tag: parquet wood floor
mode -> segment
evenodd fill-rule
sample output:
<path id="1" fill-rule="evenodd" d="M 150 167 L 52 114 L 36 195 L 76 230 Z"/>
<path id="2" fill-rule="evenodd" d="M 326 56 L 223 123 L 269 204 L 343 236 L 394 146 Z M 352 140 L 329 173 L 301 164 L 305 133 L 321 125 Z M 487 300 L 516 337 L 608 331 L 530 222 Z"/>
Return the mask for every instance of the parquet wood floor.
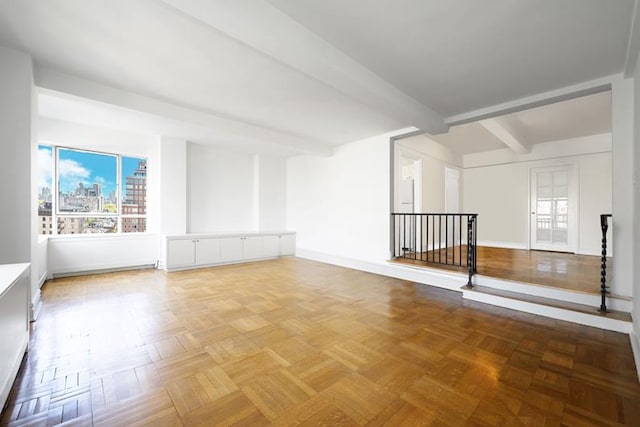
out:
<path id="1" fill-rule="evenodd" d="M 291 257 L 277 260 L 166 274 L 155 269 L 52 280 L 43 287 L 43 309 L 33 329 L 29 352 L 1 419 L 1 424 L 39 426 L 59 424 L 109 426 L 287 425 L 582 426 L 640 425 L 640 391 L 628 336 L 463 300 L 459 293 Z"/>
<path id="2" fill-rule="evenodd" d="M 480 275 L 526 283 L 597 294 L 600 292 L 600 256 L 595 256 L 545 251 L 513 249 L 478 246 L 477 255 L 477 271 Z M 450 248 L 414 254 L 418 260 L 413 260 L 414 253 L 409 253 L 407 258 L 396 258 L 396 262 L 427 266 L 433 268 L 467 272 L 466 267 L 449 266 L 427 261 L 428 260 L 440 260 L 444 263 L 447 256 L 449 264 L 458 263 L 461 255 L 464 261 L 467 255 L 466 246 Z M 608 280 L 613 274 L 611 262 L 608 262 Z"/>

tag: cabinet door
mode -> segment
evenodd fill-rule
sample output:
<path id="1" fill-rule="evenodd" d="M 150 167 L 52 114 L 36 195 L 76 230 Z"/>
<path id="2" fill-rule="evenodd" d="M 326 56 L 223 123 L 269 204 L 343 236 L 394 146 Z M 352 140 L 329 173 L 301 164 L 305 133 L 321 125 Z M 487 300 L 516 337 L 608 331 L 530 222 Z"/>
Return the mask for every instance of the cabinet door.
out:
<path id="1" fill-rule="evenodd" d="M 252 237 L 245 237 L 243 241 L 243 259 L 255 259 L 264 257 L 263 252 L 263 236 L 254 236 Z"/>
<path id="2" fill-rule="evenodd" d="M 263 236 L 262 240 L 263 246 L 263 257 L 276 257 L 280 255 L 280 236 Z"/>
<path id="3" fill-rule="evenodd" d="M 196 264 L 201 265 L 213 264 L 221 262 L 221 256 L 220 239 L 206 238 L 204 239 L 198 239 L 196 245 Z"/>
<path id="4" fill-rule="evenodd" d="M 293 234 L 280 235 L 280 255 L 284 256 L 285 255 L 295 255 L 295 235 Z"/>
<path id="5" fill-rule="evenodd" d="M 195 243 L 192 239 L 184 240 L 167 240 L 167 268 L 193 265 L 195 261 Z"/>
<path id="6" fill-rule="evenodd" d="M 240 260 L 243 258 L 243 240 L 239 237 L 234 237 L 232 238 L 224 238 L 218 239 L 220 242 L 220 256 L 221 262 L 228 262 Z"/>

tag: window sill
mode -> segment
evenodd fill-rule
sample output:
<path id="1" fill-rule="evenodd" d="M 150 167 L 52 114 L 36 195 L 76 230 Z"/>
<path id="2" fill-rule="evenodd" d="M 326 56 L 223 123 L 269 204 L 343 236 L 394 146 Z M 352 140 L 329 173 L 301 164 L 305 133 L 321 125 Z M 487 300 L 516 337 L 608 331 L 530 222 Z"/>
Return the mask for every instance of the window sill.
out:
<path id="1" fill-rule="evenodd" d="M 143 232 L 145 233 L 108 233 L 100 234 L 102 233 L 84 234 L 70 234 L 48 235 L 45 237 L 49 240 L 59 241 L 62 240 L 113 240 L 134 239 L 157 238 L 157 233 Z"/>

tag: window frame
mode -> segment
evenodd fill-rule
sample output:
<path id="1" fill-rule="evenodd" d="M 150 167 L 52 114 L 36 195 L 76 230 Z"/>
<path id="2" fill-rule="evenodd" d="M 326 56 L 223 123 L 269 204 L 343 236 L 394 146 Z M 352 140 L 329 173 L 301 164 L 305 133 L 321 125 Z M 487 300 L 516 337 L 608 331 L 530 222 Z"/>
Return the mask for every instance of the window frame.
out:
<path id="1" fill-rule="evenodd" d="M 144 214 L 124 214 L 123 209 L 125 193 L 122 183 L 127 178 L 123 176 L 123 158 L 128 158 L 145 161 L 145 171 L 149 171 L 149 157 L 142 155 L 133 155 L 72 147 L 43 142 L 38 142 L 38 148 L 47 147 L 51 149 L 52 160 L 51 185 L 51 209 L 50 234 L 38 234 L 45 237 L 58 236 L 70 237 L 75 236 L 101 236 L 134 235 L 149 234 L 148 227 L 148 173 L 145 177 Z M 60 150 L 66 150 L 76 152 L 103 155 L 116 158 L 116 184 L 116 212 L 61 212 L 60 207 L 59 176 Z M 59 233 L 59 222 L 60 218 L 82 219 L 86 218 L 97 219 L 116 219 L 116 231 L 100 233 Z M 144 231 L 123 231 L 123 219 L 140 219 L 144 220 L 145 227 Z M 41 187 L 37 192 L 40 193 Z"/>

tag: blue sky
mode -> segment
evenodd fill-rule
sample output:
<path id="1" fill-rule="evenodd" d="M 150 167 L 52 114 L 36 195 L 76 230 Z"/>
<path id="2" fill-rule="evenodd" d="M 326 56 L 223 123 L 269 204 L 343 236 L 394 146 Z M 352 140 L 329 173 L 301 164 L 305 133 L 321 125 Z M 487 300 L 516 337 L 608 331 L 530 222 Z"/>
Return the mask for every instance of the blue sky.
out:
<path id="1" fill-rule="evenodd" d="M 81 181 L 86 187 L 97 183 L 101 185 L 103 196 L 108 196 L 111 191 L 115 191 L 117 187 L 117 157 L 115 156 L 59 148 L 59 190 L 63 192 L 73 192 Z M 51 188 L 51 178 L 53 171 L 53 152 L 52 147 L 44 146 L 39 146 L 39 188 L 46 186 Z M 123 183 L 126 176 L 131 175 L 137 167 L 139 159 L 128 157 L 122 157 L 122 177 Z"/>

